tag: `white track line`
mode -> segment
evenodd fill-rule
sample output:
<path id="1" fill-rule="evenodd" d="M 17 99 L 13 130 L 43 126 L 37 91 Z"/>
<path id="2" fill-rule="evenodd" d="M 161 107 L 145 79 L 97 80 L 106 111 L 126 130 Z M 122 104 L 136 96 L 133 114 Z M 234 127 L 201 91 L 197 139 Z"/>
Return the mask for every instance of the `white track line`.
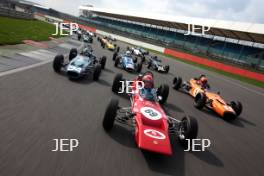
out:
<path id="1" fill-rule="evenodd" d="M 0 77 L 12 74 L 23 71 L 37 67 L 41 66 L 48 63 L 52 61 L 52 59 L 48 60 L 46 60 L 46 61 L 35 64 L 30 65 L 23 67 L 18 68 L 3 72 L 0 73 Z"/>
<path id="2" fill-rule="evenodd" d="M 0 73 L 0 77 L 13 74 L 19 72 L 23 71 L 37 67 L 39 67 L 48 63 L 52 62 L 54 60 L 52 59 L 48 59 L 39 63 L 34 64 L 23 67 L 18 68 L 10 70 L 3 72 Z M 79 50 L 83 47 L 83 44 L 80 44 L 82 45 L 78 48 L 76 49 Z M 68 56 L 68 54 L 64 54 L 64 58 L 67 58 Z"/>

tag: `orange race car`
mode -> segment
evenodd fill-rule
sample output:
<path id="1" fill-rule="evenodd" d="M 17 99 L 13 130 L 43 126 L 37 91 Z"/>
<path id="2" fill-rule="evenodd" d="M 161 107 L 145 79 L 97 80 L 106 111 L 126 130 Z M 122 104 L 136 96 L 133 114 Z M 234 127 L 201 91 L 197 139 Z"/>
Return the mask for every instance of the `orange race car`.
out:
<path id="1" fill-rule="evenodd" d="M 221 97 L 219 92 L 217 93 L 210 91 L 210 86 L 207 81 L 206 75 L 202 75 L 198 78 L 193 78 L 189 80 L 191 81 L 186 82 L 182 82 L 182 78 L 180 77 L 175 77 L 173 81 L 173 88 L 176 90 L 181 90 L 186 93 L 190 94 L 194 99 L 194 105 L 197 109 L 201 109 L 205 107 L 214 111 L 215 112 L 224 119 L 227 120 L 233 120 L 237 118 L 241 113 L 243 108 L 241 103 L 239 101 L 235 102 L 236 101 L 231 101 L 230 103 L 226 103 Z"/>

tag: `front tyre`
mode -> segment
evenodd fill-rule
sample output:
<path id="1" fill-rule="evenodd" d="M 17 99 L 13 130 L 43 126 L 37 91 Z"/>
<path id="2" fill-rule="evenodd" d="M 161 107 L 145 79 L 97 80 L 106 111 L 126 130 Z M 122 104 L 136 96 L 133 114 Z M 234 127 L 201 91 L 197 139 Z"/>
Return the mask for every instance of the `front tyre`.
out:
<path id="1" fill-rule="evenodd" d="M 192 140 L 197 138 L 198 132 L 198 123 L 196 119 L 192 117 L 190 117 L 186 116 L 188 117 L 183 117 L 180 123 L 178 137 L 181 144 L 186 145 L 187 143 L 186 139 Z"/>
<path id="2" fill-rule="evenodd" d="M 194 101 L 194 105 L 197 109 L 201 109 L 205 106 L 206 102 L 206 95 L 203 93 L 199 93 L 195 96 Z"/>
<path id="3" fill-rule="evenodd" d="M 60 73 L 62 67 L 64 62 L 64 56 L 62 55 L 59 55 L 55 56 L 55 57 L 53 61 L 53 68 L 55 72 Z"/>
<path id="4" fill-rule="evenodd" d="M 182 82 L 182 78 L 180 77 L 175 77 L 173 80 L 173 87 L 175 90 L 179 90 L 180 86 L 181 88 Z"/>
<path id="5" fill-rule="evenodd" d="M 98 81 L 101 73 L 101 66 L 100 65 L 96 65 L 95 68 L 93 75 L 93 79 L 94 81 Z"/>
<path id="6" fill-rule="evenodd" d="M 104 69 L 105 69 L 106 60 L 107 60 L 106 56 L 104 56 L 101 58 L 100 65 L 101 63 L 101 68 Z"/>
<path id="7" fill-rule="evenodd" d="M 159 103 L 162 104 L 166 103 L 169 93 L 169 86 L 167 84 L 163 84 L 165 85 L 161 85 L 158 89 L 157 92 L 157 96 L 161 96 L 161 101 L 160 99 Z"/>
<path id="8" fill-rule="evenodd" d="M 111 99 L 111 100 L 106 109 L 105 114 L 103 120 L 103 127 L 106 131 L 110 131 L 113 127 L 114 123 L 118 108 L 118 100 L 116 99 Z"/>
<path id="9" fill-rule="evenodd" d="M 236 103 L 235 101 L 231 101 L 230 105 L 236 113 L 236 116 L 239 116 L 242 112 L 243 108 L 242 103 L 238 101 Z"/>

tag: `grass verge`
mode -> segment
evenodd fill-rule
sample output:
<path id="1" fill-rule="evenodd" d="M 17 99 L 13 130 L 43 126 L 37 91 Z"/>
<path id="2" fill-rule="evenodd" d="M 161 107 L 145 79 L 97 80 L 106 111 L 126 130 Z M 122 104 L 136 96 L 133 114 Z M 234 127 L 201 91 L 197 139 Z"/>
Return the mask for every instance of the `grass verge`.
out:
<path id="1" fill-rule="evenodd" d="M 44 41 L 48 41 L 50 36 L 51 37 L 57 38 L 61 36 L 57 35 L 57 36 L 52 35 L 56 30 L 55 25 L 54 25 L 44 22 L 36 20 L 28 20 L 20 19 L 5 17 L 0 17 L 0 27 L 1 25 L 0 32 L 0 45 L 5 45 L 10 44 L 8 45 L 24 43 L 21 41 L 25 40 Z"/>

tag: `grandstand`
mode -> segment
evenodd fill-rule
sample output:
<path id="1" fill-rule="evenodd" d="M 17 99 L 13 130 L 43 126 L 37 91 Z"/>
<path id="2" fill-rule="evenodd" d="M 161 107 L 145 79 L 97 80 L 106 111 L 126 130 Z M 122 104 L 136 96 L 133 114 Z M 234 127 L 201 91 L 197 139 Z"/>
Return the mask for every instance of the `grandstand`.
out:
<path id="1" fill-rule="evenodd" d="M 28 1 L 8 0 L 4 0 L 0 2 L 0 7 L 3 7 L 23 11 L 27 13 L 40 14 L 46 15 L 51 19 L 58 19 L 76 22 L 80 24 L 92 27 L 108 32 L 145 42 L 171 49 L 178 50 L 211 59 L 230 64 L 233 64 L 263 72 L 264 70 L 264 24 L 254 24 L 228 21 L 204 19 L 186 17 L 170 16 L 162 14 L 153 14 L 141 12 L 132 12 L 120 10 L 96 8 L 90 5 L 79 7 L 80 13 L 79 17 L 60 12 L 56 10 L 39 5 L 41 4 L 32 3 Z M 211 30 L 204 36 L 186 35 L 189 23 L 201 26 L 210 26 Z"/>
<path id="2" fill-rule="evenodd" d="M 160 14 L 152 14 L 141 12 L 131 12 L 119 10 L 95 8 L 92 6 L 80 6 L 80 19 L 96 26 L 96 28 L 102 29 L 117 34 L 122 35 L 140 40 L 145 41 L 168 48 L 180 50 L 212 59 L 216 59 L 221 62 L 237 64 L 259 70 L 264 70 L 264 24 L 257 24 L 237 22 L 218 20 L 214 20 L 194 18 L 171 16 Z M 188 24 L 193 24 L 201 26 L 208 26 L 212 28 L 205 36 L 187 35 Z"/>

